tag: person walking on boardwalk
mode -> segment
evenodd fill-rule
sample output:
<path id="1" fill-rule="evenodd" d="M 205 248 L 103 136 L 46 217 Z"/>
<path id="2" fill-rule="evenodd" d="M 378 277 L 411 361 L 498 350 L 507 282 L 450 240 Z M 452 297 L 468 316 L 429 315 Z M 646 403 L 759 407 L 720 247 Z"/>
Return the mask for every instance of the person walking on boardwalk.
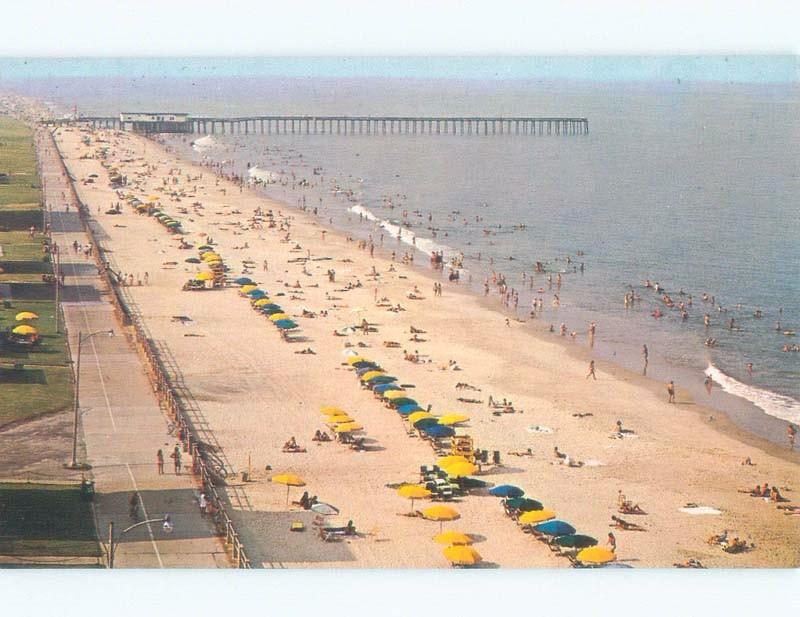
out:
<path id="1" fill-rule="evenodd" d="M 181 455 L 180 446 L 176 445 L 171 456 L 174 461 L 174 469 L 176 475 L 180 475 L 181 469 Z"/>
<path id="2" fill-rule="evenodd" d="M 674 381 L 670 381 L 667 386 L 668 398 L 668 402 L 671 403 L 675 403 L 675 388 Z"/>
<path id="3" fill-rule="evenodd" d="M 164 475 L 164 457 L 162 449 L 157 450 L 157 467 L 158 475 Z"/>
<path id="4" fill-rule="evenodd" d="M 586 377 L 587 380 L 590 376 L 591 377 L 596 381 L 595 365 L 595 361 L 591 360 L 589 364 L 589 371 Z"/>

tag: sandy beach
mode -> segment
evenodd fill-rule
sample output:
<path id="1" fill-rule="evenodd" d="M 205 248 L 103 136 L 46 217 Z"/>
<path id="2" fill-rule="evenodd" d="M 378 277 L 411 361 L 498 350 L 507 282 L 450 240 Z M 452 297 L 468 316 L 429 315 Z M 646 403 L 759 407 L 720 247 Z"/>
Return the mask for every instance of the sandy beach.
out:
<path id="1" fill-rule="evenodd" d="M 239 498 L 234 505 L 249 551 L 268 567 L 449 567 L 434 537 L 441 524 L 406 515 L 412 505 L 389 486 L 418 481 L 420 466 L 436 462 L 430 444 L 360 384 L 346 361 L 348 349 L 377 362 L 437 416 L 454 411 L 471 417 L 456 433 L 472 435 L 477 448 L 500 452 L 501 465 L 486 464 L 477 477 L 490 483 L 515 485 L 604 546 L 610 530 L 616 535 L 617 561 L 636 567 L 666 567 L 695 558 L 708 567 L 797 567 L 800 563 L 800 519 L 768 501 L 739 492 L 767 482 L 797 506 L 800 453 L 741 433 L 716 412 L 700 406 L 679 389 L 676 404 L 667 403 L 666 386 L 598 361 L 596 379 L 587 378 L 589 354 L 585 348 L 567 350 L 558 337 L 535 334 L 525 322 L 510 320 L 489 303 L 424 267 L 393 263 L 378 252 L 373 256 L 311 215 L 273 203 L 257 193 L 216 177 L 207 169 L 179 159 L 154 142 L 132 134 L 60 128 L 56 136 L 79 193 L 100 232 L 112 269 L 134 279 L 125 289 L 148 328 L 221 447 Z M 108 173 L 97 156 L 100 147 L 108 147 L 106 162 L 128 178 L 127 192 L 146 202 L 152 194 L 162 210 L 182 222 L 185 240 L 197 247 L 211 237 L 233 280 L 252 262 L 248 275 L 300 325 L 288 343 L 234 286 L 198 292 L 182 291 L 182 285 L 205 267 L 185 261 L 198 255 L 197 249 L 178 249 L 179 240 L 153 218 L 138 213 L 109 186 Z M 566 567 L 570 563 L 524 532 L 504 512 L 500 499 L 479 491 L 450 503 L 462 516 L 442 527 L 476 535 L 485 564 L 503 567 Z M 290 489 L 290 499 L 297 500 L 304 490 L 341 510 L 335 521 L 353 521 L 360 535 L 341 542 L 325 542 L 313 533 L 311 515 L 287 504 L 286 487 L 268 481 L 273 474 L 288 472 L 302 476 L 307 486 Z M 312 442 L 315 431 L 326 429 L 320 407 L 339 406 L 363 426 L 367 451 L 357 452 L 338 442 Z M 754 546 L 740 554 L 728 554 L 705 540 L 725 530 Z M 256 208 L 275 212 L 276 228 L 256 228 L 249 222 Z M 648 514 L 619 514 L 617 507 L 619 490 Z M 498 413 L 487 405 L 489 398 L 512 401 L 516 413 Z M 612 515 L 637 524 L 643 532 L 610 528 Z M 287 453 L 281 447 L 292 435 L 307 452 Z M 681 512 L 690 503 L 715 509 L 715 515 Z M 583 466 L 568 466 L 554 456 L 555 447 Z M 295 520 L 307 521 L 307 531 L 293 534 L 288 525 Z M 433 281 L 442 281 L 443 295 L 434 296 Z M 352 333 L 335 337 L 334 331 L 354 325 Z M 242 483 L 237 476 L 250 469 L 251 481 Z M 404 360 L 404 351 L 419 356 L 420 362 Z M 105 213 L 119 201 L 121 215 Z M 367 334 L 357 327 L 365 320 L 372 326 Z M 414 505 L 418 511 L 432 504 L 423 499 Z M 629 433 L 615 433 L 618 419 Z M 531 456 L 511 455 L 531 448 Z"/>

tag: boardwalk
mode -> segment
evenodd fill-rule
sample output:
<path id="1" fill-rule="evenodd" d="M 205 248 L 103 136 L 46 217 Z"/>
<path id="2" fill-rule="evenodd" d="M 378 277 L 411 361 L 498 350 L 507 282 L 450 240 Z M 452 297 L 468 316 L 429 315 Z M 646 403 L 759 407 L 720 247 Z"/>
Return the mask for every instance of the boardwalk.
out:
<path id="1" fill-rule="evenodd" d="M 109 522 L 114 521 L 117 532 L 131 524 L 128 501 L 133 493 L 137 493 L 142 504 L 140 515 L 155 519 L 170 513 L 175 525 L 174 532 L 167 536 L 158 525 L 144 526 L 129 533 L 118 546 L 115 559 L 116 567 L 229 567 L 228 558 L 223 545 L 213 534 L 207 521 L 201 517 L 196 502 L 196 485 L 190 474 L 175 475 L 169 463 L 165 475 L 157 475 L 156 450 L 163 449 L 166 457 L 177 440 L 167 434 L 167 425 L 136 352 L 129 343 L 115 316 L 108 289 L 99 276 L 93 260 L 73 250 L 73 241 L 85 246 L 88 241 L 75 207 L 75 202 L 49 132 L 39 130 L 37 138 L 46 202 L 51 208 L 52 237 L 61 254 L 61 270 L 65 276 L 62 298 L 65 323 L 74 361 L 78 333 L 89 334 L 114 329 L 116 336 L 96 335 L 84 341 L 81 362 L 80 407 L 81 411 L 79 461 L 88 464 L 98 492 L 94 506 L 101 538 L 105 542 Z M 186 456 L 183 464 L 192 464 Z"/>

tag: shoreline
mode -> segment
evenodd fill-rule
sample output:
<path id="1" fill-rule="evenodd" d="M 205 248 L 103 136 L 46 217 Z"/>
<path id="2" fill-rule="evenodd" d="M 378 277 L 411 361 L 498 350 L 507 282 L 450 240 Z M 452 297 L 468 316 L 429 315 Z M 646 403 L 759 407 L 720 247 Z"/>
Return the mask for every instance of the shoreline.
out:
<path id="1" fill-rule="evenodd" d="M 585 366 L 559 344 L 513 322 L 506 330 L 503 313 L 456 285 L 445 285 L 443 301 L 430 296 L 431 271 L 396 264 L 397 274 L 388 274 L 389 260 L 368 257 L 335 231 L 320 240 L 320 221 L 250 191 L 225 197 L 204 193 L 207 221 L 192 223 L 192 237 L 203 227 L 212 233 L 227 263 L 236 268 L 238 233 L 270 256 L 270 271 L 252 273 L 267 289 L 291 291 L 294 278 L 303 279 L 304 304 L 314 309 L 330 304 L 322 271 L 306 279 L 287 259 L 292 251 L 271 231 L 213 231 L 211 210 L 266 205 L 290 212 L 292 236 L 316 255 L 332 255 L 341 281 L 361 279 L 370 263 L 381 271 L 383 292 L 408 308 L 397 316 L 374 308 L 370 284 L 342 295 L 346 304 L 323 319 L 298 319 L 317 356 L 296 356 L 231 289 L 195 294 L 178 291 L 190 268 L 163 269 L 164 259 L 195 254 L 177 251 L 154 220 L 134 215 L 126 204 L 121 217 L 94 214 L 95 207 L 118 198 L 104 183 L 80 186 L 82 196 L 124 270 L 148 268 L 153 286 L 129 287 L 155 337 L 166 341 L 196 399 L 235 467 L 242 470 L 254 451 L 258 469 L 266 460 L 278 473 L 288 468 L 303 474 L 322 498 L 332 499 L 359 525 L 378 530 L 348 546 L 353 558 L 330 559 L 325 545 L 317 545 L 307 560 L 283 558 L 286 563 L 375 567 L 442 567 L 441 552 L 423 537 L 434 531 L 428 523 L 395 516 L 404 505 L 384 484 L 414 477 L 415 469 L 435 458 L 425 444 L 409 438 L 395 414 L 382 410 L 341 371 L 341 339 L 330 338 L 332 327 L 367 316 L 380 327 L 380 335 L 349 338 L 373 345 L 368 354 L 406 379 L 442 413 L 452 408 L 472 415 L 469 431 L 481 445 L 503 452 L 505 472 L 487 470 L 485 477 L 495 483 L 518 483 L 584 531 L 601 538 L 619 488 L 648 508 L 647 526 L 654 534 L 623 534 L 620 559 L 637 559 L 641 565 L 668 567 L 672 561 L 699 555 L 711 566 L 797 566 L 797 556 L 790 547 L 797 534 L 793 521 L 770 508 L 752 507 L 734 488 L 751 485 L 756 478 L 785 483 L 796 473 L 796 456 L 790 464 L 766 449 L 741 442 L 701 420 L 691 404 L 666 405 L 664 392 L 602 362 L 596 384 L 585 381 Z M 498 501 L 472 495 L 457 504 L 465 529 L 488 537 L 480 553 L 505 567 L 566 565 L 524 537 L 503 514 Z M 304 444 L 319 421 L 318 404 L 339 404 L 363 423 L 382 449 L 361 455 L 326 446 L 313 448 L 307 456 L 280 454 L 280 444 L 293 431 Z M 491 393 L 512 398 L 525 412 L 496 418 L 481 407 L 460 405 L 445 384 L 456 379 L 483 386 L 482 398 Z M 409 322 L 423 325 L 431 340 L 419 346 L 437 360 L 433 365 L 404 363 L 396 351 L 376 345 L 384 337 L 406 340 Z M 724 525 L 750 535 L 762 549 L 730 557 L 705 545 L 704 538 Z M 243 487 L 256 513 L 285 514 L 284 496 L 260 480 Z M 147 144 L 141 156 L 164 175 L 164 165 L 192 173 L 211 171 Z M 79 160 L 73 152 L 82 149 L 73 131 L 62 131 L 58 139 L 69 144 L 68 163 L 76 179 L 100 168 L 96 159 Z M 272 540 L 269 558 L 298 557 L 282 545 L 291 541 L 279 523 L 258 528 Z M 578 469 L 554 465 L 548 453 L 554 443 L 580 459 L 601 461 Z M 705 519 L 674 512 L 690 500 L 718 505 L 723 514 Z M 187 339 L 168 319 L 183 310 L 194 318 L 196 338 Z M 637 437 L 609 441 L 608 434 L 616 417 L 635 429 Z M 137 136 L 100 131 L 117 149 L 142 145 Z M 247 349 L 264 348 L 257 361 L 231 342 L 247 331 Z M 399 296 L 415 282 L 427 299 L 416 303 Z M 534 447 L 535 457 L 515 460 L 505 454 L 508 449 Z M 464 372 L 436 371 L 448 358 L 455 358 Z M 553 435 L 530 433 L 531 421 L 554 427 Z M 220 313 L 236 324 L 236 331 L 220 331 Z M 591 409 L 595 418 L 576 421 L 569 413 Z M 745 455 L 759 462 L 754 470 L 738 465 Z M 174 214 L 177 205 L 164 198 L 164 208 Z M 297 314 L 297 301 L 285 306 Z M 203 358 L 217 358 L 209 368 Z"/>
<path id="2" fill-rule="evenodd" d="M 770 451 L 789 460 L 795 460 L 790 452 L 785 451 L 787 420 L 770 414 L 748 399 L 725 391 L 717 383 L 710 401 L 698 402 L 704 391 L 701 381 L 692 367 L 672 365 L 661 356 L 660 363 L 651 362 L 649 375 L 643 376 L 625 363 L 625 359 L 632 363 L 633 357 L 629 356 L 622 360 L 615 360 L 618 349 L 610 347 L 599 353 L 588 347 L 585 332 L 580 332 L 578 341 L 571 342 L 556 335 L 549 336 L 543 319 L 531 320 L 518 312 L 498 305 L 494 291 L 487 299 L 480 294 L 477 282 L 464 281 L 460 284 L 446 286 L 448 290 L 471 295 L 489 310 L 531 326 L 531 333 L 541 341 L 555 342 L 568 354 L 587 363 L 592 359 L 617 368 L 623 376 L 643 379 L 642 385 L 651 392 L 664 391 L 668 379 L 674 379 L 684 397 L 690 397 L 686 404 L 697 405 L 698 414 L 724 421 L 714 426 L 730 435 L 736 435 L 741 441 Z M 370 226 L 370 230 L 361 230 L 354 224 L 351 228 L 325 222 L 322 215 L 315 216 L 282 198 L 270 195 L 267 188 L 245 182 L 245 189 L 306 218 L 332 233 L 364 240 L 374 231 L 373 221 L 363 221 Z M 443 269 L 436 271 L 427 264 L 428 254 L 416 247 L 403 242 L 396 245 L 404 251 L 410 251 L 427 261 L 415 261 L 411 266 L 416 272 L 432 282 L 447 282 Z M 181 141 L 181 146 L 188 149 L 189 156 L 175 148 L 174 144 L 151 140 L 166 151 L 206 170 L 220 178 L 230 181 L 222 172 L 195 159 L 200 153 L 192 149 L 192 142 Z M 375 245 L 375 254 L 388 261 L 392 251 L 384 245 Z M 325 192 L 323 186 L 316 186 L 317 191 Z M 634 349 L 623 349 L 623 356 Z M 296 190 L 294 195 L 302 195 L 302 191 Z M 669 370 L 669 376 L 662 375 Z M 284 187 L 285 194 L 290 190 Z"/>

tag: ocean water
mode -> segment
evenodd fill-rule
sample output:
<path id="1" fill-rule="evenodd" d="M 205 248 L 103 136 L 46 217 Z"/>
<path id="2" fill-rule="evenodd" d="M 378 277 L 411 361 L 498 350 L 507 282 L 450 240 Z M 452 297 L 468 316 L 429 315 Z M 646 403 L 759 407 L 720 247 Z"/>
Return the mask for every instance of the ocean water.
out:
<path id="1" fill-rule="evenodd" d="M 444 250 L 446 258 L 464 253 L 462 281 L 482 293 L 485 278 L 499 272 L 521 294 L 517 314 L 528 317 L 532 297 L 542 297 L 544 307 L 531 322 L 531 328 L 566 327 L 580 334 L 574 344 L 585 346 L 588 323 L 597 322 L 596 355 L 640 371 L 642 344 L 649 346 L 651 377 L 676 380 L 703 398 L 704 372 L 712 373 L 716 390 L 709 402 L 727 408 L 732 398 L 717 398 L 720 389 L 750 404 L 741 407 L 742 424 L 752 428 L 761 412 L 782 420 L 800 421 L 800 354 L 780 350 L 800 340 L 781 332 L 800 329 L 800 216 L 800 156 L 800 91 L 796 83 L 757 84 L 749 83 L 608 80 L 604 82 L 447 79 L 434 80 L 343 77 L 238 79 L 228 76 L 197 79 L 143 77 L 134 81 L 119 76 L 29 81 L 29 91 L 48 98 L 64 110 L 75 104 L 86 114 L 148 108 L 222 115 L 281 113 L 307 114 L 566 115 L 588 117 L 591 133 L 583 136 L 245 135 L 170 137 L 167 141 L 179 151 L 200 160 L 226 161 L 225 171 L 276 182 L 263 187 L 265 193 L 292 206 L 316 207 L 335 226 L 363 238 L 384 236 L 382 251 Z M 661 284 L 677 302 L 694 299 L 686 321 L 642 283 L 647 279 Z M 626 311 L 622 299 L 631 286 L 642 299 Z M 545 263 L 547 274 L 532 273 L 536 260 Z M 712 349 L 703 344 L 709 335 L 718 341 Z M 703 313 L 710 313 L 711 329 L 703 326 Z M 416 261 L 427 268 L 427 257 L 418 253 Z M 714 297 L 714 305 L 701 299 L 703 292 Z M 314 186 L 299 189 L 302 178 Z M 552 306 L 557 292 L 561 306 Z M 651 316 L 660 307 L 664 317 Z"/>

